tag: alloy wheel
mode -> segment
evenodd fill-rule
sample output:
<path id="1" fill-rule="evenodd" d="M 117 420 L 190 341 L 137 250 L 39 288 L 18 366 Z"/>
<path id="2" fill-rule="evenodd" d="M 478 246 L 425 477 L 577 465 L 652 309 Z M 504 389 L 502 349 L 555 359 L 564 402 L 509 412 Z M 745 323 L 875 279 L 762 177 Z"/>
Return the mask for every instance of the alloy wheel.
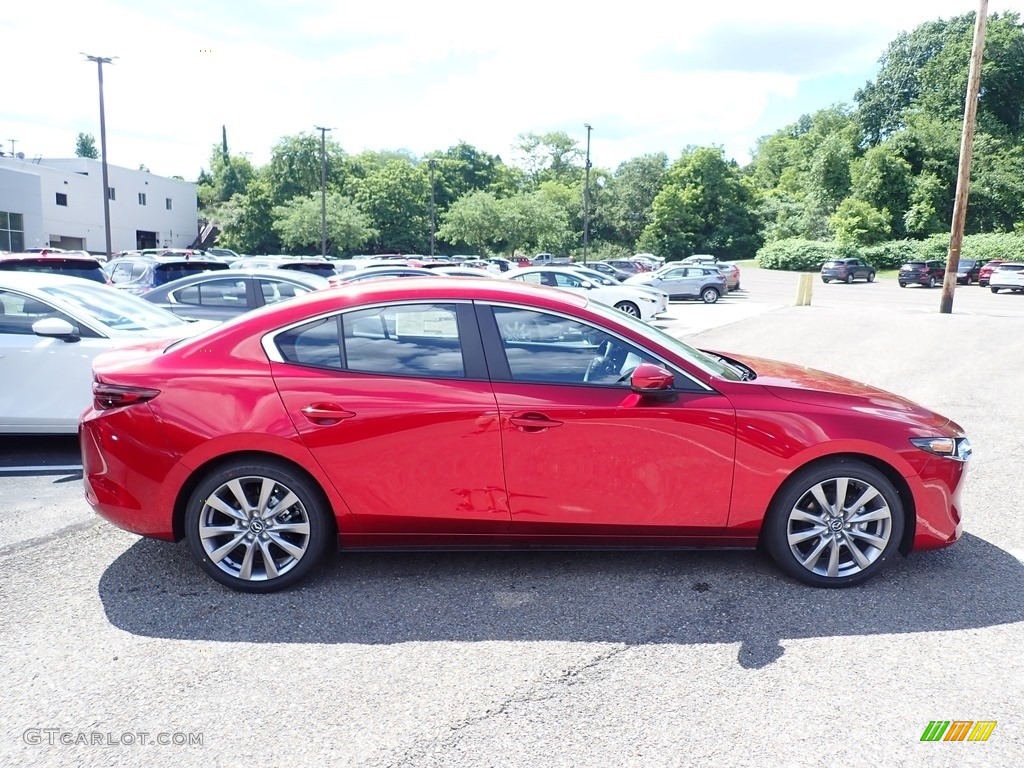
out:
<path id="1" fill-rule="evenodd" d="M 309 512 L 294 491 L 281 481 L 266 476 L 251 475 L 234 478 L 223 483 L 207 496 L 199 513 L 196 532 L 205 554 L 217 569 L 233 579 L 245 582 L 261 582 L 279 578 L 294 569 L 310 549 L 311 533 Z"/>
<path id="2" fill-rule="evenodd" d="M 885 552 L 893 537 L 893 514 L 881 491 L 868 481 L 851 477 L 834 477 L 816 483 L 806 490 L 789 512 L 786 524 L 786 534 L 790 553 L 803 568 L 818 576 L 833 579 L 856 575 L 868 568 Z"/>

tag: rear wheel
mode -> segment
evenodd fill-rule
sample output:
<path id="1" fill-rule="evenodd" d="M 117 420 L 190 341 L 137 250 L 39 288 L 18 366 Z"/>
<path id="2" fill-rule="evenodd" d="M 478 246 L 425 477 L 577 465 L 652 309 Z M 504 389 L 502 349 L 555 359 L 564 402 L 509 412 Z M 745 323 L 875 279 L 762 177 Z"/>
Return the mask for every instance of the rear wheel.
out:
<path id="1" fill-rule="evenodd" d="M 1000 289 L 998 288 L 1000 287 L 992 286 L 991 285 L 990 289 L 993 294 L 998 293 Z"/>
<path id="2" fill-rule="evenodd" d="M 848 273 L 845 278 L 845 282 L 846 284 L 850 284 L 854 281 L 854 277 L 852 273 Z"/>
<path id="3" fill-rule="evenodd" d="M 904 527 L 904 509 L 898 493 L 888 478 L 874 467 L 853 459 L 834 459 L 797 473 L 785 486 L 766 517 L 763 533 L 764 547 L 783 571 L 806 584 L 821 587 L 843 587 L 865 581 L 878 573 L 897 549 Z"/>
<path id="4" fill-rule="evenodd" d="M 207 574 L 220 583 L 238 591 L 264 593 L 286 588 L 305 577 L 324 553 L 333 535 L 328 506 L 317 485 L 288 465 L 268 459 L 264 461 L 241 461 L 212 472 L 198 486 L 189 500 L 185 515 L 185 535 L 191 554 Z"/>
<path id="5" fill-rule="evenodd" d="M 715 288 L 709 287 L 704 289 L 701 294 L 701 298 L 704 303 L 711 304 L 716 303 L 720 297 L 720 292 Z"/>
<path id="6" fill-rule="evenodd" d="M 867 278 L 867 282 L 870 283 L 874 281 L 875 277 L 875 273 L 873 272 L 869 272 Z"/>
<path id="7" fill-rule="evenodd" d="M 936 284 L 936 280 L 934 276 L 930 276 L 927 280 L 927 284 L 926 284 L 929 289 L 934 288 Z"/>
<path id="8" fill-rule="evenodd" d="M 907 284 L 903 282 L 899 282 L 899 287 L 901 288 L 905 288 Z"/>
<path id="9" fill-rule="evenodd" d="M 828 278 L 824 278 L 824 276 L 822 279 L 823 283 L 827 284 L 831 282 L 830 281 Z"/>

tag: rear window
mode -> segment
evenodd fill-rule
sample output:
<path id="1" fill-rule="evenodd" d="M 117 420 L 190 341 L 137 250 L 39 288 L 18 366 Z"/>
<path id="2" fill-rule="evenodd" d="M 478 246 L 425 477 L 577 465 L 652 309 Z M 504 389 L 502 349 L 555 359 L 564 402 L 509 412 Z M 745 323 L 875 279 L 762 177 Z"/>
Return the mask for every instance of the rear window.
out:
<path id="1" fill-rule="evenodd" d="M 337 272 L 333 265 L 328 263 L 323 264 L 309 263 L 298 263 L 296 264 L 284 264 L 279 268 L 290 270 L 303 272 L 318 275 L 324 277 L 335 276 Z"/>
<path id="2" fill-rule="evenodd" d="M 154 275 L 154 285 L 161 285 L 186 276 L 212 270 L 228 269 L 228 265 L 222 262 L 184 261 L 156 265 Z"/>
<path id="3" fill-rule="evenodd" d="M 925 262 L 921 261 L 913 261 L 907 263 L 903 265 L 902 269 L 917 269 L 924 268 L 927 266 Z"/>
<path id="4" fill-rule="evenodd" d="M 845 262 L 838 260 L 833 260 L 825 263 L 824 266 L 827 268 L 832 268 L 836 267 L 845 266 Z"/>
<path id="5" fill-rule="evenodd" d="M 94 260 L 46 257 L 37 259 L 13 259 L 5 261 L 0 261 L 0 270 L 9 271 L 19 271 L 45 273 L 54 273 L 106 283 L 106 278 L 98 262 Z"/>

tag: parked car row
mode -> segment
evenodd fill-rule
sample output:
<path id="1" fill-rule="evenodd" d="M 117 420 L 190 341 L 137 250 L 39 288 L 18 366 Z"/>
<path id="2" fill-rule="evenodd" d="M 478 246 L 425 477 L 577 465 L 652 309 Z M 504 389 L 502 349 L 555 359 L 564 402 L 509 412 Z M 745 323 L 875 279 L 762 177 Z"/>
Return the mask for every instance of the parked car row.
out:
<path id="1" fill-rule="evenodd" d="M 997 292 L 1003 288 L 1017 289 L 1018 285 L 1015 274 L 1024 268 L 1024 264 L 997 260 L 963 258 L 958 261 L 956 283 L 964 285 L 975 283 L 983 287 L 993 285 L 993 292 Z M 946 267 L 941 260 L 913 260 L 901 265 L 896 278 L 901 289 L 913 284 L 933 289 L 944 282 Z M 821 267 L 820 276 L 824 284 L 833 281 L 851 283 L 857 280 L 874 281 L 877 273 L 873 266 L 858 258 L 844 258 L 826 261 Z M 993 274 L 997 274 L 996 283 L 991 283 Z"/>

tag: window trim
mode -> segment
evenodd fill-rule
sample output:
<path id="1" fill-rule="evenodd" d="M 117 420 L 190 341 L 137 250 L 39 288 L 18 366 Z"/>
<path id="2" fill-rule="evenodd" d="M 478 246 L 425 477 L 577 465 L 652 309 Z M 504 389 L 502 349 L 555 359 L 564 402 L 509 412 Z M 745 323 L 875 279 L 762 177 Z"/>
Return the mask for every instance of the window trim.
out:
<path id="1" fill-rule="evenodd" d="M 566 313 L 546 308 L 542 309 L 532 306 L 500 301 L 475 301 L 477 324 L 486 341 L 487 361 L 492 381 L 522 385 L 542 386 L 597 387 L 623 391 L 629 389 L 618 385 L 586 382 L 559 382 L 527 381 L 513 378 L 504 349 L 504 343 L 492 307 L 502 307 L 548 314 L 586 325 L 639 349 L 669 370 L 676 379 L 676 390 L 685 391 L 717 392 L 714 388 L 697 379 L 676 364 L 666 360 L 664 356 L 610 328 L 599 326 L 588 320 Z M 680 377 L 694 385 L 685 387 L 679 385 Z M 492 359 L 498 352 L 501 356 L 496 360 Z"/>
<path id="2" fill-rule="evenodd" d="M 394 302 L 381 302 L 333 309 L 309 316 L 276 329 L 264 335 L 259 342 L 271 362 L 348 376 L 365 376 L 395 378 L 410 378 L 440 381 L 490 381 L 483 344 L 473 310 L 473 301 L 465 299 L 451 299 L 439 297 L 431 299 L 412 299 Z M 455 306 L 464 375 L 459 377 L 424 375 L 426 374 L 377 372 L 300 363 L 286 359 L 277 346 L 277 337 L 304 325 L 333 317 L 339 319 L 340 359 L 347 364 L 347 356 L 343 341 L 343 325 L 340 320 L 344 314 L 359 311 L 405 306 L 421 306 L 426 304 L 447 304 Z"/>

